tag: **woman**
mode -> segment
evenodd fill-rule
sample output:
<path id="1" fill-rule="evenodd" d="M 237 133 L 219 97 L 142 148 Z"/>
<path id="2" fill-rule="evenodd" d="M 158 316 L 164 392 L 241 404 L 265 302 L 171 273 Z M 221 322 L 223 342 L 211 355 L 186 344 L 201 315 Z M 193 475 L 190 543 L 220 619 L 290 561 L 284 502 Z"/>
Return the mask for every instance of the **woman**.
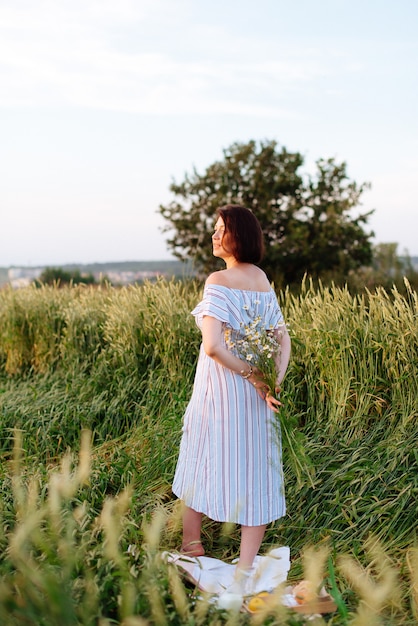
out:
<path id="1" fill-rule="evenodd" d="M 192 313 L 203 335 L 192 396 L 185 414 L 179 458 L 173 483 L 173 491 L 184 503 L 182 552 L 190 556 L 202 556 L 204 551 L 201 541 L 202 514 L 216 521 L 241 524 L 240 552 L 236 577 L 249 571 L 261 545 L 267 524 L 285 514 L 280 438 L 274 413 L 278 411 L 280 402 L 270 394 L 259 370 L 230 348 L 225 338 L 225 331 L 238 333 L 259 315 L 267 328 L 271 328 L 281 346 L 280 353 L 275 356 L 278 373 L 276 383 L 277 390 L 284 377 L 290 357 L 290 339 L 274 292 L 264 272 L 254 264 L 261 262 L 263 252 L 263 238 L 259 222 L 250 210 L 236 205 L 227 205 L 218 209 L 216 225 L 212 236 L 213 254 L 226 262 L 226 269 L 212 273 L 206 280 L 203 299 Z"/>

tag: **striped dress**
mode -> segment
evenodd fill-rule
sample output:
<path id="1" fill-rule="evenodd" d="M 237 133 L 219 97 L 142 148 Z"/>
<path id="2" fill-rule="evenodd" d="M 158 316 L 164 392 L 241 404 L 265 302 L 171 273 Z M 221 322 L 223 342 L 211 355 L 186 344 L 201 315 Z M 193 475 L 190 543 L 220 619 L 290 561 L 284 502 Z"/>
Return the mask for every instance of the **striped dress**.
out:
<path id="1" fill-rule="evenodd" d="M 172 488 L 175 495 L 184 501 L 186 505 L 216 521 L 255 526 L 266 524 L 285 515 L 285 505 L 281 453 L 280 433 L 276 416 L 259 396 L 253 386 L 239 375 L 219 364 L 206 354 L 201 345 L 192 395 L 184 416 L 183 428 L 179 456 Z M 257 316 L 261 316 L 266 327 L 277 327 L 284 323 L 274 290 L 266 292 L 240 290 L 212 284 L 205 287 L 203 299 L 192 312 L 200 329 L 205 314 L 221 321 L 224 329 L 231 328 L 234 332 L 247 325 Z"/>

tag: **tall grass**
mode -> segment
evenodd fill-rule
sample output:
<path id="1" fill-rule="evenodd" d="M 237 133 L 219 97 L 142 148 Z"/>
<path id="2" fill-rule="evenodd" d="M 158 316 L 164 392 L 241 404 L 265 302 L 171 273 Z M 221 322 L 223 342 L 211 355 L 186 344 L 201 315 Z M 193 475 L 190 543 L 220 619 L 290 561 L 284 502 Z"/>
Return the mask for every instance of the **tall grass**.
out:
<path id="1" fill-rule="evenodd" d="M 2 524 L 0 570 L 0 624 L 140 624 L 139 615 L 149 623 L 214 624 L 219 618 L 214 607 L 192 602 L 174 573 L 158 560 L 160 549 L 176 549 L 180 540 L 177 505 L 170 490 L 178 450 L 183 412 L 191 392 L 200 336 L 190 312 L 200 298 L 201 285 L 162 280 L 154 284 L 122 289 L 81 287 L 56 290 L 51 288 L 0 291 L 0 404 Z M 291 580 L 303 576 L 303 556 L 310 545 L 326 550 L 324 575 L 340 606 L 329 624 L 415 624 L 417 619 L 418 420 L 417 294 L 407 287 L 407 295 L 382 290 L 355 297 L 343 288 L 314 288 L 307 281 L 299 295 L 278 294 L 292 334 L 293 353 L 283 390 L 284 415 L 306 435 L 306 449 L 315 471 L 314 482 L 299 487 L 284 458 L 288 516 L 269 527 L 263 549 L 282 543 L 292 547 Z M 234 527 L 227 533 L 208 519 L 203 526 L 208 553 L 228 560 L 237 554 L 240 536 Z M 265 616 L 266 623 L 299 623 L 299 616 Z M 85 429 L 92 433 L 91 450 L 80 436 Z M 233 618 L 244 623 L 247 617 Z M 74 455 L 80 450 L 78 465 Z"/>
<path id="2" fill-rule="evenodd" d="M 49 287 L 0 292 L 0 362 L 3 397 L 0 430 L 4 434 L 3 445 L 9 446 L 7 434 L 16 425 L 31 433 L 26 444 L 35 453 L 64 451 L 67 445 L 77 445 L 80 428 L 91 428 L 98 440 L 119 436 L 145 417 L 186 397 L 189 391 L 199 339 L 189 312 L 197 300 L 198 285 L 159 281 L 158 287 L 151 283 L 139 288 L 115 289 L 79 287 L 59 290 Z"/>
<path id="3" fill-rule="evenodd" d="M 346 441 L 363 435 L 377 420 L 384 419 L 386 428 L 403 429 L 417 414 L 418 383 L 417 372 L 417 348 L 418 312 L 417 293 L 409 290 L 407 299 L 394 290 L 390 295 L 382 289 L 365 295 L 353 296 L 345 289 L 319 289 L 315 292 L 308 285 L 299 297 L 285 298 L 287 313 L 293 327 L 297 371 L 292 372 L 299 377 L 295 383 L 303 406 L 316 407 L 315 412 L 306 413 L 307 421 L 314 420 L 314 428 L 320 420 L 326 435 L 343 430 Z M 340 429 L 344 421 L 346 428 Z"/>

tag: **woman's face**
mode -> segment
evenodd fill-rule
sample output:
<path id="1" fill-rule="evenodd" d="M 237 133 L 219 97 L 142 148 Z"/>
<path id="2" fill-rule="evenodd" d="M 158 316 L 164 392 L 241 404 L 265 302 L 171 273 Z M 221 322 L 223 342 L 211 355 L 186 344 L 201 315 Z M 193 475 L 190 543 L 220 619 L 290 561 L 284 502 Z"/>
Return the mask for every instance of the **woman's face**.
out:
<path id="1" fill-rule="evenodd" d="M 214 256 L 224 259 L 231 256 L 231 254 L 228 250 L 227 244 L 228 238 L 228 233 L 225 233 L 225 224 L 222 217 L 218 217 L 217 221 L 215 225 L 214 230 L 212 237 L 213 253 Z"/>

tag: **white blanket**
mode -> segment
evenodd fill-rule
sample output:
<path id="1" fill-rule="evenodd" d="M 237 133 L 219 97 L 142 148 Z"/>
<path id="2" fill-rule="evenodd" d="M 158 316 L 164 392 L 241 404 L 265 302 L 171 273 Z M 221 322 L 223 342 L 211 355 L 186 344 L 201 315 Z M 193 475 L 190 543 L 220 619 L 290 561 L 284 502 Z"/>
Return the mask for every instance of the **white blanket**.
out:
<path id="1" fill-rule="evenodd" d="M 226 563 L 221 560 L 210 557 L 189 557 L 176 553 L 166 553 L 167 561 L 174 564 L 196 584 L 200 590 L 215 594 L 219 594 L 232 583 L 235 569 L 235 565 Z M 263 591 L 271 592 L 286 580 L 290 567 L 290 550 L 288 546 L 272 549 L 266 556 L 257 555 L 254 561 L 253 569 L 246 586 L 246 594 L 254 595 Z"/>

